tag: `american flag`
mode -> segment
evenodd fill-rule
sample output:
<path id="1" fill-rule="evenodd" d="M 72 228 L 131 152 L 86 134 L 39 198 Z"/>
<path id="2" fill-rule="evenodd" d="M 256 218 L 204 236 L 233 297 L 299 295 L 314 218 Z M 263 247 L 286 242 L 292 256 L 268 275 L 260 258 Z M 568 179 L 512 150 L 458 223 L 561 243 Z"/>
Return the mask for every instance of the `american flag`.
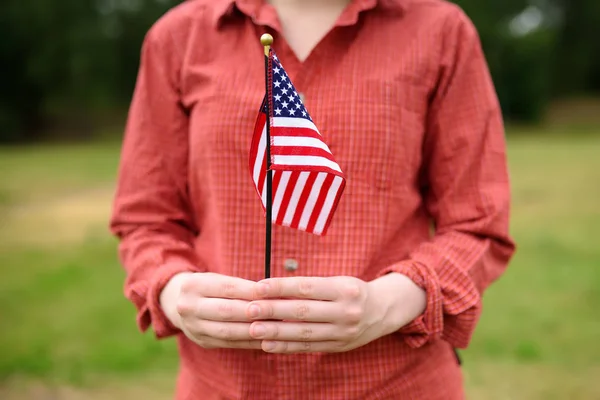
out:
<path id="1" fill-rule="evenodd" d="M 274 52 L 271 49 L 268 61 L 268 89 L 256 121 L 250 153 L 250 172 L 265 211 L 267 206 L 267 194 L 266 185 L 267 169 L 266 155 L 267 127 L 266 120 L 270 117 L 270 147 L 272 178 L 272 223 L 301 230 L 318 235 L 325 235 L 345 186 L 345 178 L 341 169 L 319 131 L 313 122 L 300 97 Z"/>

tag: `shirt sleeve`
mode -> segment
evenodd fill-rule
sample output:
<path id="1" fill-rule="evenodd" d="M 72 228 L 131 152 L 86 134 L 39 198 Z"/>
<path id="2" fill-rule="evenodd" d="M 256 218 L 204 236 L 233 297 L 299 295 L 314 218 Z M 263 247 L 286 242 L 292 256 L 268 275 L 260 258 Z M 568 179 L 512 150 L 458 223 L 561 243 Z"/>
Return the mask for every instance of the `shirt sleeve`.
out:
<path id="1" fill-rule="evenodd" d="M 481 297 L 484 290 L 503 273 L 515 249 L 508 232 L 510 194 L 506 158 L 505 140 L 501 111 L 476 30 L 468 18 L 460 11 L 453 15 L 447 29 L 441 54 L 441 68 L 437 88 L 432 99 L 428 116 L 428 128 L 424 145 L 423 188 L 425 206 L 435 225 L 435 233 L 430 241 L 423 243 L 412 251 L 409 258 L 385 269 L 380 275 L 396 272 L 407 276 L 428 293 L 425 313 L 401 330 L 410 347 L 419 347 L 431 340 L 442 338 L 458 349 L 467 347 L 481 312 Z"/>
<path id="2" fill-rule="evenodd" d="M 188 116 L 180 101 L 179 84 L 179 57 L 174 46 L 169 43 L 170 37 L 159 24 L 152 28 L 146 36 L 142 49 L 140 68 L 127 122 L 123 144 L 116 192 L 110 226 L 112 232 L 120 239 L 119 255 L 126 272 L 125 295 L 138 308 L 137 321 L 140 330 L 145 331 L 152 325 L 157 337 L 161 338 L 179 333 L 163 313 L 159 301 L 160 292 L 172 276 L 181 272 L 199 272 L 205 270 L 199 264 L 193 248 L 193 242 L 198 230 L 193 221 L 187 184 L 188 168 Z"/>

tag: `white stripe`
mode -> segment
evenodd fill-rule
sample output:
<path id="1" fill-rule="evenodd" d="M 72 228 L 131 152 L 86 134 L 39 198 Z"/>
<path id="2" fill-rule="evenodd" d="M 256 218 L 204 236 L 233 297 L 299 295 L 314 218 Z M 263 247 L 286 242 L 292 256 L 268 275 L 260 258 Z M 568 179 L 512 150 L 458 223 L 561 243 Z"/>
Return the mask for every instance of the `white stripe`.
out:
<path id="1" fill-rule="evenodd" d="M 305 186 L 307 180 L 311 172 L 301 172 L 296 183 L 289 203 L 287 207 L 286 213 L 283 220 L 283 225 L 288 226 L 291 224 L 297 208 L 299 200 Z"/>
<path id="2" fill-rule="evenodd" d="M 322 185 L 324 181 L 328 174 L 326 173 L 318 173 L 317 177 L 314 182 L 312 189 L 308 198 L 301 218 L 299 224 L 298 228 L 302 230 L 306 230 L 308 224 L 316 203 L 318 199 Z"/>
<path id="3" fill-rule="evenodd" d="M 279 172 L 277 173 L 281 173 L 281 178 L 276 189 L 276 193 L 273 201 L 272 214 L 272 221 L 276 221 L 285 191 L 287 187 L 291 175 L 291 171 L 287 171 Z"/>
<path id="4" fill-rule="evenodd" d="M 253 178 L 256 186 L 258 187 L 259 178 L 264 159 L 266 155 L 266 124 L 264 125 L 259 142 L 257 153 L 254 165 L 253 174 Z"/>
<path id="5" fill-rule="evenodd" d="M 331 152 L 327 145 L 321 140 L 316 138 L 308 137 L 279 136 L 272 136 L 272 144 L 275 146 L 283 146 L 304 147 L 319 148 L 328 152 L 328 153 L 332 153 Z"/>
<path id="6" fill-rule="evenodd" d="M 341 173 L 341 169 L 337 163 L 326 158 L 318 156 L 302 156 L 280 155 L 273 155 L 273 165 L 282 165 L 305 166 L 321 166 L 330 168 Z"/>
<path id="7" fill-rule="evenodd" d="M 265 179 L 261 193 L 261 200 L 263 204 L 264 207 L 266 207 L 267 186 L 267 180 L 265 176 Z"/>
<path id="8" fill-rule="evenodd" d="M 272 122 L 272 127 L 295 127 L 312 129 L 313 130 L 320 134 L 319 130 L 314 124 L 314 123 L 307 119 L 301 118 L 276 117 L 275 117 L 273 117 Z"/>
<path id="9" fill-rule="evenodd" d="M 328 218 L 330 214 L 342 182 L 342 178 L 337 176 L 336 176 L 333 181 L 320 214 L 314 228 L 314 234 L 320 235 L 323 231 Z"/>

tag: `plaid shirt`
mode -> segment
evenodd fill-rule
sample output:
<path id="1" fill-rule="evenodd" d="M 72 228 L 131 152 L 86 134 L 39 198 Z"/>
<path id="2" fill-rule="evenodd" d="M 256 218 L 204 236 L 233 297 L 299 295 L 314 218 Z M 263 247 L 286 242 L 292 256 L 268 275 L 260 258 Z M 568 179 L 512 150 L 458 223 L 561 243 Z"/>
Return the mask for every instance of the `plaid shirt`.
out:
<path id="1" fill-rule="evenodd" d="M 274 9 L 258 0 L 196 0 L 184 2 L 159 20 L 149 32 L 144 43 L 139 76 L 128 119 L 111 228 L 121 238 L 120 255 L 127 274 L 125 294 L 138 308 L 138 324 L 143 331 L 151 325 L 159 338 L 177 335 L 181 360 L 176 396 L 177 400 L 246 399 L 463 399 L 462 377 L 452 349 L 467 347 L 481 312 L 481 294 L 504 270 L 515 248 L 508 235 L 509 193 L 504 136 L 500 109 L 474 26 L 457 6 L 438 0 L 355 0 L 346 8 L 334 27 L 303 63 L 298 60 L 284 41 Z M 346 190 L 325 238 L 278 226 L 273 227 L 272 276 L 317 276 L 352 275 L 368 281 L 392 271 L 405 274 L 427 291 L 427 311 L 398 332 L 349 352 L 338 354 L 279 355 L 228 349 L 206 350 L 189 341 L 169 323 L 159 307 L 159 292 L 174 274 L 184 271 L 208 271 L 255 280 L 263 278 L 264 246 L 264 214 L 247 170 L 248 156 L 256 113 L 264 94 L 264 56 L 258 37 L 267 31 L 275 37 L 273 46 L 347 178 Z"/>

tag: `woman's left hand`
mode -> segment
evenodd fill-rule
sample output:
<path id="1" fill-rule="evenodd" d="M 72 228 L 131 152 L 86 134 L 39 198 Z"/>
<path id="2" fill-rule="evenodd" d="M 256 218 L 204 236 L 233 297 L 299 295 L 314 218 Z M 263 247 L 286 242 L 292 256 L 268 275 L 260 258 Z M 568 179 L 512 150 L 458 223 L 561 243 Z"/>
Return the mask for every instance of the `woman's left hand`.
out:
<path id="1" fill-rule="evenodd" d="M 424 311 L 426 302 L 425 292 L 404 275 L 392 273 L 368 283 L 353 277 L 307 277 L 273 278 L 258 282 L 256 286 L 256 300 L 248 304 L 247 316 L 255 321 L 250 327 L 250 334 L 253 338 L 262 340 L 262 350 L 272 353 L 330 352 L 344 352 L 360 347 L 383 336 L 394 332 L 414 319 Z"/>

